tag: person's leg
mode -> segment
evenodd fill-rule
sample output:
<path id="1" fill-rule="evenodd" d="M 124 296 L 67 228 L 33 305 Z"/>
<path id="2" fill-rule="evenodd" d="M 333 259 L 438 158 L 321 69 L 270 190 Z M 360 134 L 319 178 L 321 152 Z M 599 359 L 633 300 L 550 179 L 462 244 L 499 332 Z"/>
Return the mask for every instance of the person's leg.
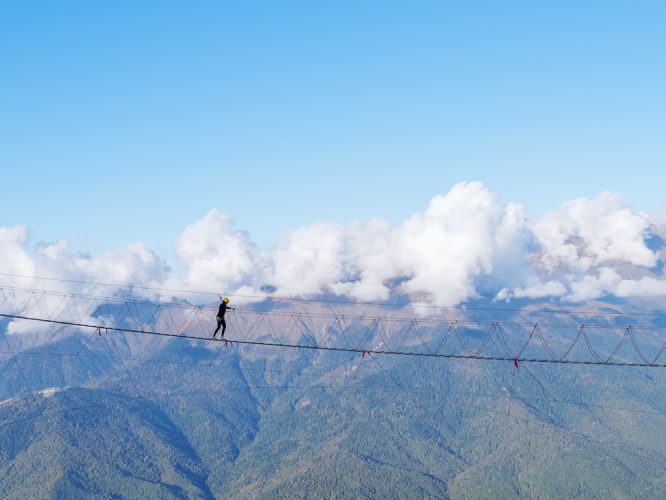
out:
<path id="1" fill-rule="evenodd" d="M 222 328 L 222 332 L 221 337 L 225 337 L 224 336 L 226 329 L 226 322 L 224 318 L 222 318 L 221 321 Z"/>
<path id="2" fill-rule="evenodd" d="M 213 335 L 213 337 L 215 337 L 220 328 L 220 326 L 225 322 L 218 320 L 217 321 L 217 327 L 214 332 Z M 222 336 L 224 334 L 223 332 Z"/>

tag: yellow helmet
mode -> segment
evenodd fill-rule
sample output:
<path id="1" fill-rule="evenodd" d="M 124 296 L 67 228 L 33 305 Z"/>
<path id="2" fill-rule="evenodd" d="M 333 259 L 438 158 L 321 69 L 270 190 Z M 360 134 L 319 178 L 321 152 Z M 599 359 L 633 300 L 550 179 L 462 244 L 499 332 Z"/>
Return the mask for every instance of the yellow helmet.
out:
<path id="1" fill-rule="evenodd" d="M 223 302 L 226 303 L 224 304 L 229 303 L 229 298 L 225 297 L 223 300 Z"/>

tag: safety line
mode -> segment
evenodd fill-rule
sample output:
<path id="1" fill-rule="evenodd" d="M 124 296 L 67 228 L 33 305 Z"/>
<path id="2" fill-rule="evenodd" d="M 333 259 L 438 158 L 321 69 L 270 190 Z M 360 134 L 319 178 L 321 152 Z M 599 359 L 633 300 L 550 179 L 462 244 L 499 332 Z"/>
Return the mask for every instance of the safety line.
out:
<path id="1" fill-rule="evenodd" d="M 286 343 L 228 339 L 221 339 L 227 342 L 247 345 L 304 349 L 352 353 L 364 355 L 374 354 L 379 355 L 390 355 L 435 358 L 480 360 L 485 361 L 506 361 L 524 363 L 542 363 L 576 365 L 587 365 L 633 367 L 666 368 L 666 364 L 650 363 L 620 362 L 535 358 L 530 358 L 503 356 L 484 356 L 472 354 L 451 354 L 380 350 L 368 349 L 318 346 Z M 221 341 L 210 337 L 200 337 L 145 330 L 141 330 L 90 324 L 79 323 L 16 315 L 12 315 L 0 313 L 0 317 L 87 328 L 99 330 L 141 334 L 213 342 Z"/>

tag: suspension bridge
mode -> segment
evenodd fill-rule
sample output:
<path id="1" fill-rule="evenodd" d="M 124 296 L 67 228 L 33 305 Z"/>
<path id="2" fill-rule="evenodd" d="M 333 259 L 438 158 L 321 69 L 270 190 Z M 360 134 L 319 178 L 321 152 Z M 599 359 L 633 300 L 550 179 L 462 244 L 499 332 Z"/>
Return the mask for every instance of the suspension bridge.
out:
<path id="1" fill-rule="evenodd" d="M 417 308 L 338 301 L 297 300 L 233 300 L 235 309 L 227 314 L 228 327 L 225 341 L 212 339 L 217 303 L 198 305 L 185 302 L 145 300 L 133 297 L 105 296 L 0 285 L 0 325 L 7 349 L 0 352 L 20 370 L 24 385 L 31 394 L 36 411 L 7 420 L 1 425 L 10 425 L 18 419 L 34 418 L 52 411 L 70 412 L 89 407 L 68 406 L 59 410 L 50 410 L 35 396 L 40 393 L 24 371 L 25 360 L 33 356 L 53 356 L 110 359 L 120 362 L 119 370 L 126 373 L 126 383 L 138 397 L 169 397 L 201 391 L 209 394 L 213 389 L 186 385 L 181 391 L 170 389 L 156 392 L 140 380 L 140 375 L 129 363 L 139 366 L 143 363 L 187 365 L 190 361 L 152 357 L 149 350 L 157 345 L 150 339 L 190 343 L 193 349 L 210 351 L 208 358 L 190 363 L 212 368 L 226 347 L 242 347 L 246 351 L 237 357 L 243 371 L 256 389 L 316 389 L 401 390 L 413 393 L 435 391 L 429 384 L 419 387 L 405 386 L 385 368 L 379 359 L 400 356 L 415 360 L 453 360 L 503 363 L 512 370 L 507 391 L 508 406 L 506 411 L 473 402 L 478 398 L 496 401 L 499 395 L 447 389 L 448 396 L 464 407 L 514 419 L 610 448 L 616 444 L 563 428 L 511 408 L 514 391 L 514 368 L 523 367 L 523 383 L 532 383 L 545 395 L 547 403 L 582 408 L 590 412 L 599 409 L 661 417 L 665 414 L 659 409 L 606 405 L 568 399 L 554 393 L 526 366 L 532 364 L 659 368 L 666 368 L 666 328 L 662 327 L 663 315 L 602 310 L 592 311 L 507 309 L 476 307 L 429 308 L 424 311 Z M 253 367 L 247 361 L 247 354 L 253 350 L 258 357 L 271 355 L 268 350 L 303 350 L 354 356 L 359 364 L 370 358 L 384 375 L 385 384 L 349 378 L 348 372 L 319 375 L 309 385 L 269 384 L 263 378 L 270 369 Z M 84 339 L 82 346 L 71 352 L 49 350 L 48 346 L 73 334 Z M 120 342 L 144 344 L 140 354 L 129 349 L 120 352 Z M 223 393 L 248 390 L 234 382 L 217 390 Z M 101 338 L 115 340 L 95 353 L 94 341 Z M 634 455 L 653 460 L 624 443 L 621 450 Z M 344 384 L 335 384 L 334 377 L 344 378 Z M 278 370 L 277 377 L 285 376 L 284 370 Z M 118 394 L 119 401 L 130 396 Z M 538 403 L 524 400 L 523 405 Z"/>
<path id="2" fill-rule="evenodd" d="M 353 353 L 364 357 L 374 355 L 443 358 L 522 363 L 543 363 L 666 368 L 666 328 L 650 323 L 657 315 L 628 315 L 620 313 L 516 310 L 448 308 L 426 317 L 418 317 L 407 307 L 394 311 L 382 305 L 314 302 L 295 308 L 280 301 L 266 301 L 258 304 L 246 303 L 229 312 L 227 317 L 229 325 L 224 343 L 248 346 Z M 58 334 L 68 327 L 90 335 L 125 334 L 163 337 L 211 343 L 220 341 L 211 337 L 217 308 L 215 304 L 204 306 L 178 302 L 163 302 L 56 292 L 15 287 L 0 287 L 0 317 L 11 322 L 7 327 L 10 338 L 14 332 L 48 332 L 56 327 Z"/>

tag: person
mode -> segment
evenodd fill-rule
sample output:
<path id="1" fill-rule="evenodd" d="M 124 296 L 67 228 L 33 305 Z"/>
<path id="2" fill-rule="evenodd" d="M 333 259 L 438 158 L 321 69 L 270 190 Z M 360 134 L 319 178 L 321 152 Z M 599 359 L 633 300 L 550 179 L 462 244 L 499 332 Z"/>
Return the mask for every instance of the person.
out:
<path id="1" fill-rule="evenodd" d="M 213 334 L 213 338 L 216 338 L 216 335 L 221 326 L 222 328 L 221 339 L 224 338 L 226 327 L 225 314 L 227 310 L 233 310 L 235 309 L 228 306 L 229 298 L 225 297 L 225 298 L 220 297 L 222 301 L 219 307 L 216 319 L 217 321 L 217 327 Z"/>

